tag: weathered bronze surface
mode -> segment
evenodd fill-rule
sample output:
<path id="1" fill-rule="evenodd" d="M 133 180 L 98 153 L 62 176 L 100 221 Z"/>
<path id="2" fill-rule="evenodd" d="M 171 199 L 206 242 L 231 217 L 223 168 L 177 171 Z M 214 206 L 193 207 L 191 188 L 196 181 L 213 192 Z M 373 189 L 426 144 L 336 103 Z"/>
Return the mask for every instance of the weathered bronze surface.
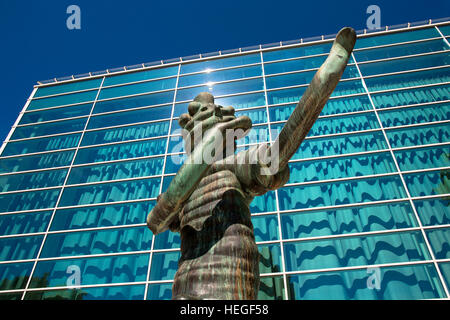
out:
<path id="1" fill-rule="evenodd" d="M 234 154 L 215 154 L 212 162 L 205 161 L 203 154 L 217 142 L 216 136 L 226 137 L 226 131 L 241 129 L 248 132 L 252 126 L 250 118 L 243 116 L 236 118 L 232 107 L 224 108 L 214 104 L 214 97 L 208 93 L 200 93 L 188 107 L 188 113 L 182 115 L 179 120 L 180 126 L 188 132 L 186 139 L 187 147 L 191 152 L 165 192 L 159 196 L 156 205 L 147 217 L 147 225 L 155 235 L 168 229 L 181 234 L 181 256 L 173 287 L 173 299 L 256 299 L 259 287 L 258 252 L 254 236 L 249 207 L 254 197 L 282 187 L 289 179 L 288 161 L 296 151 L 318 117 L 323 107 L 338 83 L 346 66 L 356 40 L 355 31 L 350 28 L 344 28 L 338 33 L 328 57 L 318 71 L 290 117 L 272 146 L 262 145 Z M 220 150 L 225 150 L 234 140 L 224 138 Z M 200 138 L 193 133 L 200 129 Z M 270 171 L 269 168 L 276 167 L 276 171 Z M 276 161 L 279 166 L 272 166 Z"/>

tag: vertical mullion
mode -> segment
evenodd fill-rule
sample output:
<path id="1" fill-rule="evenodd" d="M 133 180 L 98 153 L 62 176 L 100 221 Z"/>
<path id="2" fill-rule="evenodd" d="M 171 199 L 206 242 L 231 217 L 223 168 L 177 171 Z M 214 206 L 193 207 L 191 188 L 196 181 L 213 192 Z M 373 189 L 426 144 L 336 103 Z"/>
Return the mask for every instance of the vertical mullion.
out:
<path id="1" fill-rule="evenodd" d="M 64 181 L 62 185 L 56 202 L 46 230 L 40 247 L 36 257 L 25 288 L 22 296 L 21 300 L 24 300 L 26 294 L 32 279 L 34 272 L 48 235 L 50 228 L 63 193 L 73 166 L 78 151 L 85 133 L 98 98 L 105 78 L 104 76 L 98 90 L 98 91 L 88 116 L 83 130 L 81 134 L 75 151 Z"/>
<path id="2" fill-rule="evenodd" d="M 285 263 L 284 249 L 282 233 L 280 212 L 278 194 L 278 190 L 274 190 L 277 216 L 278 228 L 279 239 L 278 240 L 280 245 L 281 257 L 281 263 L 284 288 L 284 299 L 287 300 L 289 299 L 288 294 L 287 279 Z M 265 100 L 265 104 L 267 116 L 267 121 L 269 133 L 269 140 L 271 144 L 273 140 L 271 130 L 271 124 L 269 112 L 267 90 L 266 85 L 266 81 L 264 65 L 264 61 L 262 51 L 260 52 L 261 64 L 263 80 Z M 261 45 L 259 49 L 261 50 Z"/>
<path id="3" fill-rule="evenodd" d="M 419 225 L 420 230 L 426 244 L 427 249 L 435 267 L 437 273 L 441 282 L 443 288 L 447 297 L 445 298 L 450 298 L 450 294 L 445 281 L 441 273 L 434 254 L 423 226 L 419 215 L 416 209 L 408 188 L 405 181 L 401 170 L 399 166 L 393 150 L 387 136 L 383 125 L 369 91 L 358 65 L 358 64 L 353 53 L 352 52 L 352 56 L 355 62 L 355 65 L 358 71 L 363 86 L 367 94 L 381 129 L 390 153 L 392 157 L 395 166 L 398 173 L 407 196 L 407 198 L 411 206 L 416 219 Z"/>
<path id="4" fill-rule="evenodd" d="M 178 70 L 173 100 L 170 120 L 169 125 L 167 140 L 163 163 L 160 186 L 159 194 L 163 193 L 163 186 L 165 170 L 169 145 L 170 143 L 171 132 L 172 128 L 172 124 L 174 116 L 174 111 L 176 102 L 176 98 L 180 74 L 181 64 L 178 65 Z M 151 266 L 153 254 L 155 238 L 156 237 L 153 233 L 149 257 L 148 269 L 147 274 L 144 295 L 144 300 L 146 300 L 148 291 L 149 282 Z"/>
<path id="5" fill-rule="evenodd" d="M 445 43 L 450 47 L 450 44 L 446 38 L 442 33 L 438 27 L 436 25 L 435 28 L 438 32 L 442 38 Z"/>

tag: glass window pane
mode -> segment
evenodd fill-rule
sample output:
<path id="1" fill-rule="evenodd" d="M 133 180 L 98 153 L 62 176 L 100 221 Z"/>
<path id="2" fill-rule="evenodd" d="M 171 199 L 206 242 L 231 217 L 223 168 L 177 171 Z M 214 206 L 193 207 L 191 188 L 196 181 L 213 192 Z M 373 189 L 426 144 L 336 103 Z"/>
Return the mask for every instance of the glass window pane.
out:
<path id="1" fill-rule="evenodd" d="M 155 236 L 154 249 L 158 250 L 161 249 L 175 249 L 180 248 L 180 234 L 174 232 L 168 231 L 159 234 Z"/>
<path id="2" fill-rule="evenodd" d="M 245 67 L 218 71 L 202 73 L 190 75 L 180 77 L 178 81 L 178 87 L 182 87 L 203 84 L 210 82 L 226 81 L 235 79 L 262 76 L 262 69 L 260 65 L 255 66 Z"/>
<path id="3" fill-rule="evenodd" d="M 251 144 L 270 141 L 270 134 L 269 129 L 267 125 L 263 125 L 259 126 L 254 126 L 251 130 L 244 138 L 238 139 L 236 141 L 236 145 L 239 146 L 246 144 Z"/>
<path id="4" fill-rule="evenodd" d="M 23 126 L 21 127 L 16 127 L 12 136 L 11 135 L 11 139 L 18 139 L 35 137 L 39 136 L 57 134 L 70 132 L 81 131 L 84 129 L 87 119 L 88 118 L 83 118 L 79 119 L 69 120 L 36 125 Z"/>
<path id="5" fill-rule="evenodd" d="M 25 300 L 142 300 L 144 295 L 145 289 L 145 285 L 124 285 L 126 286 L 99 287 L 95 287 L 79 289 L 50 290 L 46 291 L 29 291 L 25 296 Z"/>
<path id="6" fill-rule="evenodd" d="M 31 259 L 35 258 L 41 245 L 44 236 L 28 236 L 26 237 L 22 237 L 4 238 L 0 239 L 0 261 L 5 261 L 20 260 Z"/>
<path id="7" fill-rule="evenodd" d="M 83 146 L 107 143 L 116 142 L 139 139 L 163 136 L 168 134 L 169 125 L 169 121 L 164 121 L 160 122 L 156 122 L 138 125 L 128 126 L 101 130 L 89 131 L 85 132 L 81 145 Z"/>
<path id="8" fill-rule="evenodd" d="M 79 149 L 74 164 L 90 163 L 115 160 L 133 158 L 154 155 L 164 154 L 167 141 L 167 138 L 157 139 L 127 143 L 108 145 L 97 147 Z"/>
<path id="9" fill-rule="evenodd" d="M 256 54 L 242 55 L 226 58 L 216 59 L 198 62 L 186 64 L 181 65 L 180 73 L 182 74 L 201 71 L 205 71 L 209 69 L 213 70 L 216 69 L 237 66 L 247 64 L 260 63 L 261 61 L 259 53 Z"/>
<path id="10" fill-rule="evenodd" d="M 420 232 L 397 232 L 390 234 L 373 235 L 362 237 L 350 237 L 311 241 L 294 242 L 285 244 L 285 249 L 286 267 L 288 271 L 344 267 L 375 264 L 393 263 L 426 260 L 429 259 L 429 254 L 426 249 L 425 243 Z"/>
<path id="11" fill-rule="evenodd" d="M 423 225 L 426 226 L 444 224 L 450 224 L 450 206 L 448 206 L 448 199 L 444 198 L 439 198 L 427 200 L 418 200 L 413 202 L 419 215 Z"/>
<path id="12" fill-rule="evenodd" d="M 450 248 L 449 244 L 450 240 L 450 228 L 441 228 L 443 229 L 429 230 L 426 233 L 428 238 L 431 246 L 435 255 L 436 259 L 446 259 L 450 257 Z"/>
<path id="13" fill-rule="evenodd" d="M 371 178 L 355 180 L 324 183 L 302 186 L 285 187 L 278 190 L 279 196 L 280 210 L 300 209 L 327 206 L 367 202 L 395 199 L 404 198 L 406 194 L 400 179 L 397 175 L 378 178 Z"/>
<path id="14" fill-rule="evenodd" d="M 223 97 L 215 99 L 215 103 L 219 105 L 226 106 L 233 106 L 236 110 L 239 109 L 248 108 L 258 106 L 265 106 L 266 104 L 265 100 L 264 91 L 259 93 L 248 94 L 242 95 L 238 95 L 226 97 Z M 187 112 L 187 108 L 185 110 L 184 112 Z"/>
<path id="15" fill-rule="evenodd" d="M 266 76 L 267 75 L 286 72 L 296 71 L 310 69 L 319 68 L 327 58 L 327 55 L 321 55 L 321 56 L 285 61 L 273 63 L 265 63 L 264 68 Z"/>
<path id="16" fill-rule="evenodd" d="M 141 202 L 121 204 L 117 204 L 89 207 L 85 207 L 70 209 L 56 210 L 50 229 L 52 231 L 58 230 L 77 229 L 103 227 L 115 226 L 144 223 L 148 214 L 155 204 L 155 201 L 141 201 Z"/>
<path id="17" fill-rule="evenodd" d="M 364 206 L 326 210 L 316 210 L 308 212 L 284 213 L 281 216 L 283 239 L 290 239 L 314 237 L 343 234 L 366 232 L 397 229 L 415 227 L 418 225 L 414 216 L 414 212 L 408 202 Z"/>
<path id="18" fill-rule="evenodd" d="M 226 95 L 245 92 L 264 90 L 264 84 L 262 78 L 256 78 L 258 79 L 244 80 L 226 83 L 222 83 L 216 84 L 212 83 L 207 85 L 191 88 L 185 89 L 179 89 L 177 92 L 177 101 L 193 100 L 199 93 L 204 92 L 210 92 L 212 95 L 217 96 Z"/>
<path id="19" fill-rule="evenodd" d="M 450 34 L 450 26 L 448 25 L 444 26 L 438 26 L 438 28 L 444 36 L 449 36 Z"/>
<path id="20" fill-rule="evenodd" d="M 263 54 L 263 58 L 265 62 L 269 61 L 285 59 L 300 57 L 311 55 L 326 53 L 330 51 L 332 45 L 332 41 L 327 43 L 319 44 L 302 46 L 302 47 L 286 49 L 264 52 Z"/>
<path id="21" fill-rule="evenodd" d="M 14 263 L 12 264 L 0 264 L 0 290 L 10 290 L 21 289 L 25 288 L 28 280 L 28 278 L 34 263 Z"/>
<path id="22" fill-rule="evenodd" d="M 368 287 L 367 283 L 371 275 L 366 268 L 358 270 L 338 271 L 319 273 L 292 275 L 288 276 L 290 291 L 290 299 L 303 300 L 328 300 L 348 300 L 352 299 L 359 300 L 407 300 L 440 298 L 445 297 L 445 293 L 440 282 L 436 270 L 432 264 L 422 264 L 417 265 L 394 267 L 386 267 L 380 268 L 380 275 L 382 290 L 375 290 Z"/>
<path id="23" fill-rule="evenodd" d="M 176 76 L 178 71 L 178 66 L 171 67 L 161 68 L 143 71 L 129 73 L 125 73 L 120 75 L 110 76 L 105 77 L 105 82 L 104 80 L 103 86 L 107 86 L 125 83 L 153 79 L 171 76 Z"/>
<path id="24" fill-rule="evenodd" d="M 167 106 L 155 107 L 145 109 L 128 111 L 91 117 L 88 125 L 88 129 L 100 128 L 105 127 L 122 125 L 132 123 L 170 118 L 172 109 L 171 105 Z"/>
<path id="25" fill-rule="evenodd" d="M 172 78 L 144 82 L 128 85 L 113 87 L 106 88 L 102 88 L 98 99 L 105 99 L 123 96 L 138 94 L 148 92 L 157 91 L 175 88 L 176 82 L 176 77 Z"/>
<path id="26" fill-rule="evenodd" d="M 442 39 L 435 40 L 425 41 L 423 42 L 406 44 L 386 47 L 364 50 L 360 51 L 354 51 L 355 57 L 358 63 L 361 62 L 372 60 L 391 58 L 410 55 L 444 50 L 448 49 L 448 47 Z"/>
<path id="27" fill-rule="evenodd" d="M 122 110 L 148 106 L 164 104 L 173 102 L 174 91 L 170 91 L 166 92 L 154 93 L 136 96 L 120 98 L 112 100 L 108 100 L 100 101 L 96 103 L 93 111 L 94 114 L 112 111 Z"/>
<path id="28" fill-rule="evenodd" d="M 39 209 L 51 208 L 55 206 L 60 190 L 61 189 L 53 189 L 49 190 L 39 191 L 34 191 L 18 193 L 6 194 L 0 195 L 0 212 L 9 212 L 30 210 Z"/>
<path id="29" fill-rule="evenodd" d="M 422 29 L 411 31 L 410 30 L 406 31 L 388 34 L 359 38 L 355 45 L 355 49 L 358 48 L 377 46 L 396 43 L 436 37 L 440 36 L 433 26 L 430 28 Z"/>
<path id="30" fill-rule="evenodd" d="M 411 127 L 407 128 L 390 130 L 386 131 L 386 134 L 393 148 L 399 147 L 430 144 L 433 143 L 438 143 L 445 142 L 449 141 L 450 135 L 449 128 L 449 124 L 443 123 L 445 124 L 440 124 L 425 126 Z"/>
<path id="31" fill-rule="evenodd" d="M 153 254 L 150 275 L 150 281 L 161 280 L 171 280 L 173 279 L 178 268 L 178 261 L 181 255 L 179 251 L 175 251 L 171 252 L 157 252 Z"/>
<path id="32" fill-rule="evenodd" d="M 30 284 L 30 288 L 60 287 L 65 287 L 72 282 L 68 279 L 74 272 L 74 270 L 79 270 L 80 281 L 80 285 L 102 284 L 109 283 L 120 283 L 140 281 L 145 281 L 148 267 L 149 254 L 142 254 L 138 255 L 126 255 L 90 258 L 78 259 L 70 259 L 47 261 L 41 261 L 37 264 Z"/>
<path id="33" fill-rule="evenodd" d="M 62 170 L 40 171 L 40 172 L 6 175 L 0 176 L 0 192 L 41 188 L 62 185 L 66 176 L 68 169 L 60 169 Z"/>
<path id="34" fill-rule="evenodd" d="M 270 191 L 260 196 L 256 196 L 250 204 L 250 209 L 251 213 L 273 212 L 276 211 L 275 193 L 274 191 Z"/>
<path id="35" fill-rule="evenodd" d="M 89 115 L 92 107 L 92 102 L 87 104 L 80 104 L 80 105 L 51 109 L 41 111 L 25 112 L 20 120 L 20 124 L 25 124 L 46 121 L 54 120 L 73 117 L 84 116 Z"/>
<path id="36" fill-rule="evenodd" d="M 143 160 L 124 161 L 122 162 L 88 166 L 76 167 L 72 168 L 68 180 L 67 184 L 74 184 L 96 182 L 102 181 L 123 179 L 150 176 L 162 174 L 162 172 L 164 157 L 159 157 L 155 158 L 151 158 Z"/>
<path id="37" fill-rule="evenodd" d="M 441 170 L 422 173 L 408 174 L 403 175 L 406 184 L 412 197 L 421 196 L 444 194 L 450 193 L 450 170 L 446 169 Z"/>
<path id="38" fill-rule="evenodd" d="M 94 88 L 98 88 L 102 82 L 102 78 L 93 79 L 89 80 L 72 82 L 67 83 L 58 85 L 54 85 L 39 87 L 34 96 L 35 97 L 39 97 L 51 95 L 56 94 L 66 93 Z"/>
<path id="39" fill-rule="evenodd" d="M 266 244 L 264 245 L 258 245 L 259 257 L 259 270 L 260 274 L 270 273 L 281 272 L 282 269 L 281 264 L 281 249 L 279 244 Z"/>
<path id="40" fill-rule="evenodd" d="M 278 220 L 276 215 L 262 215 L 260 216 L 253 216 L 252 221 L 254 228 L 255 240 L 256 242 L 265 241 L 279 240 L 278 231 Z"/>
<path id="41" fill-rule="evenodd" d="M 70 165 L 75 151 L 66 151 L 64 152 L 58 152 L 43 154 L 28 156 L 23 156 L 11 158 L 0 159 L 0 173 L 23 171 L 28 170 L 49 168 L 53 167 L 66 166 Z"/>
<path id="42" fill-rule="evenodd" d="M 22 154 L 53 150 L 71 148 L 76 147 L 80 138 L 81 134 L 70 134 L 72 135 L 67 135 L 52 137 L 35 139 L 26 141 L 10 142 L 7 144 L 1 156 L 6 156 L 18 154 Z"/>
<path id="43" fill-rule="evenodd" d="M 446 146 L 434 147 L 414 149 L 412 150 L 395 151 L 396 156 L 398 164 L 401 170 L 411 170 L 431 168 L 445 167 L 450 166 L 450 146 Z"/>
<path id="44" fill-rule="evenodd" d="M 74 187 L 66 187 L 62 195 L 59 206 L 63 207 L 65 206 L 80 205 L 121 201 L 154 198 L 159 194 L 160 178 L 154 178 L 145 180 L 120 182 Z"/>
<path id="45" fill-rule="evenodd" d="M 376 108 L 383 108 L 399 106 L 416 104 L 423 103 L 446 100 L 450 99 L 450 85 L 442 85 L 440 86 L 436 86 L 403 90 L 399 90 L 391 92 L 372 94 L 373 101 Z"/>
<path id="46" fill-rule="evenodd" d="M 99 254 L 103 254 L 117 252 L 132 252 L 136 251 L 149 250 L 151 246 L 152 234 L 150 230 L 146 227 L 124 228 L 95 231 L 86 231 L 52 234 L 48 234 L 40 256 L 44 258 L 54 257 Z"/>
<path id="47" fill-rule="evenodd" d="M 52 211 L 43 211 L 41 212 L 34 212 L 28 213 L 12 214 L 0 215 L 0 235 L 9 235 L 29 233 L 45 232 L 47 228 L 48 223 L 52 214 Z"/>
<path id="48" fill-rule="evenodd" d="M 150 300 L 171 300 L 172 298 L 172 283 L 162 283 L 160 284 L 149 284 L 148 289 L 147 298 L 145 299 Z"/>
<path id="49" fill-rule="evenodd" d="M 28 106 L 27 110 L 33 110 L 58 106 L 73 104 L 86 102 L 95 100 L 98 90 L 94 90 L 83 92 L 64 95 L 40 99 L 32 100 Z"/>
<path id="50" fill-rule="evenodd" d="M 257 300 L 285 300 L 284 292 L 285 292 L 284 288 L 284 284 L 283 277 L 260 277 L 260 283 L 259 290 Z"/>
<path id="51" fill-rule="evenodd" d="M 288 183 L 300 183 L 304 182 L 360 176 L 393 172 L 397 171 L 391 155 L 387 152 L 382 153 L 365 155 L 363 156 L 353 156 L 349 157 L 324 160 L 317 160 L 297 162 L 293 162 L 289 163 L 290 173 L 290 177 Z"/>
<path id="52" fill-rule="evenodd" d="M 407 108 L 403 108 L 391 110 L 382 110 L 378 111 L 378 114 L 382 123 L 384 127 L 388 127 L 421 123 L 439 121 L 446 120 L 450 120 L 450 103 L 444 103 L 440 104 L 434 104 L 426 106 L 413 107 Z"/>
<path id="53" fill-rule="evenodd" d="M 450 287 L 450 263 L 440 263 L 439 266 L 440 269 L 445 281 L 446 281 L 447 288 Z"/>

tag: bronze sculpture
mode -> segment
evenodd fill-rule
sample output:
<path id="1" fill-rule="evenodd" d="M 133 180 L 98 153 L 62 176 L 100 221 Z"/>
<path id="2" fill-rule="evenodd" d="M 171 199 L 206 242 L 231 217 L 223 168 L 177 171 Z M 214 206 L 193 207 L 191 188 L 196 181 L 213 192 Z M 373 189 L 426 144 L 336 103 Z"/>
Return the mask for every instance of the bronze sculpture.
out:
<path id="1" fill-rule="evenodd" d="M 338 83 L 347 64 L 356 40 L 356 34 L 352 28 L 343 28 L 337 35 L 327 59 L 316 73 L 310 84 L 274 143 L 270 146 L 263 144 L 235 154 L 224 151 L 235 141 L 236 136 L 228 137 L 228 131 L 249 131 L 252 125 L 250 119 L 245 116 L 236 118 L 232 107 L 223 108 L 214 104 L 214 97 L 208 93 L 200 93 L 188 107 L 188 113 L 181 116 L 179 120 L 180 126 L 187 131 L 185 140 L 188 157 L 164 193 L 158 196 L 157 203 L 147 218 L 147 225 L 155 235 L 168 229 L 181 233 L 181 256 L 173 287 L 173 299 L 256 299 L 259 285 L 258 252 L 254 237 L 249 206 L 254 197 L 283 186 L 289 179 L 288 161 L 294 154 L 320 114 L 325 104 Z M 213 161 L 205 161 L 205 152 L 212 156 Z"/>

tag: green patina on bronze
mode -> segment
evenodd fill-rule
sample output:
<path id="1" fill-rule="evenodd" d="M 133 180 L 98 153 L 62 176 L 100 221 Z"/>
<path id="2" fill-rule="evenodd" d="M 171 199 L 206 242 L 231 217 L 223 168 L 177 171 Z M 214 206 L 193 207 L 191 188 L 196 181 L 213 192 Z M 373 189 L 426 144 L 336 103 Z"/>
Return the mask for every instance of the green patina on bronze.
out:
<path id="1" fill-rule="evenodd" d="M 356 40 L 355 31 L 350 28 L 343 28 L 337 35 L 329 55 L 316 74 L 272 146 L 262 145 L 228 156 L 215 155 L 220 159 L 209 163 L 203 160 L 204 151 L 212 147 L 218 134 L 224 137 L 227 129 L 241 129 L 248 132 L 252 126 L 250 118 L 243 116 L 236 118 L 232 107 L 224 108 L 214 104 L 214 97 L 208 93 L 200 93 L 188 107 L 188 113 L 181 115 L 179 125 L 189 132 L 186 141 L 190 142 L 191 153 L 170 184 L 166 191 L 159 196 L 156 205 L 147 217 L 147 225 L 155 235 L 168 229 L 181 234 L 181 256 L 173 287 L 173 299 L 256 299 L 259 286 L 259 256 L 254 236 L 249 206 L 254 197 L 282 187 L 289 179 L 288 161 L 293 156 L 320 114 L 325 104 L 338 83 L 347 64 Z M 269 174 L 265 171 L 271 163 L 268 159 L 278 162 L 278 170 Z M 199 141 L 193 133 L 200 129 L 203 134 Z M 223 151 L 230 141 L 223 139 Z M 270 157 L 275 153 L 279 154 L 275 161 Z M 258 161 L 253 161 L 255 154 L 259 154 Z"/>

